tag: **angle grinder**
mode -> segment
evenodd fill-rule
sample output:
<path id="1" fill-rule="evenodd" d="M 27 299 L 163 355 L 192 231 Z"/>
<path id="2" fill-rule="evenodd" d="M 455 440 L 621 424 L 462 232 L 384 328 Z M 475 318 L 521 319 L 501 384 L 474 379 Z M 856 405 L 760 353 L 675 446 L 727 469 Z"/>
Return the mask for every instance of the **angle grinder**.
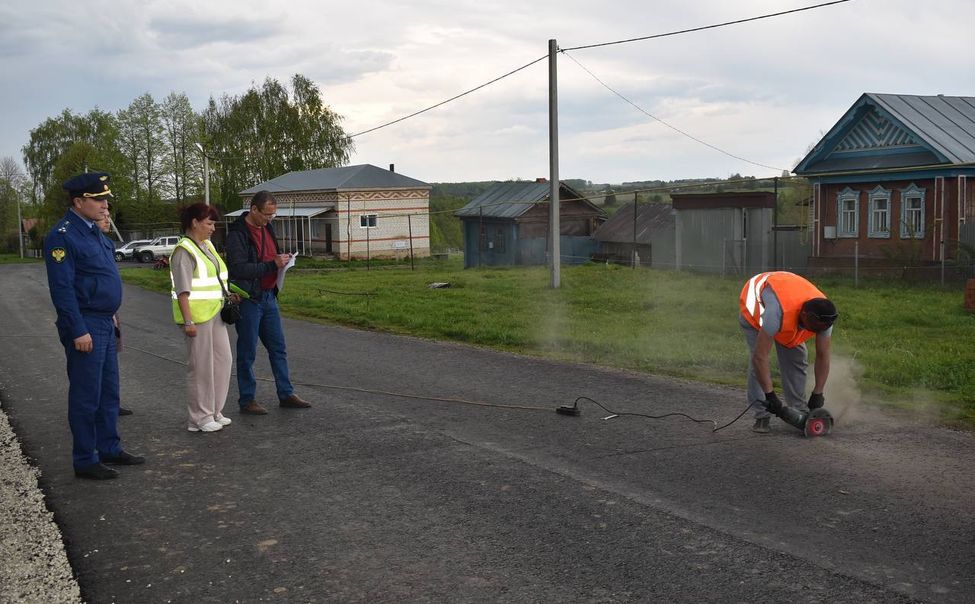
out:
<path id="1" fill-rule="evenodd" d="M 791 425 L 804 432 L 806 437 L 816 437 L 828 435 L 831 431 L 833 424 L 833 419 L 830 413 L 822 407 L 808 411 L 804 411 L 784 404 L 776 397 L 771 400 L 767 400 L 762 403 L 769 412 Z"/>

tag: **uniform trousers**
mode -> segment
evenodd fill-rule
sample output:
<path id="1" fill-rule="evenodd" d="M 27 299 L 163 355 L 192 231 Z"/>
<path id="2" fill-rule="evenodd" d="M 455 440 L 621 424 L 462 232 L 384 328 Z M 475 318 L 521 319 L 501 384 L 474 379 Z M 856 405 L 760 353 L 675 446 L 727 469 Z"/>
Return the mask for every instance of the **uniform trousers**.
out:
<path id="1" fill-rule="evenodd" d="M 784 396 L 784 402 L 789 405 L 804 410 L 808 410 L 805 392 L 808 365 L 806 344 L 802 343 L 792 349 L 775 342 L 774 347 L 776 351 Z M 739 323 L 744 334 L 749 350 L 749 365 L 747 383 L 747 399 L 756 418 L 770 417 L 769 413 L 762 403 L 765 399 L 765 394 L 755 375 L 752 359 L 758 335 L 758 331 L 747 322 L 743 317 L 739 316 Z"/>
<path id="2" fill-rule="evenodd" d="M 197 335 L 193 337 L 186 336 L 188 355 L 188 400 L 187 407 L 190 426 L 200 427 L 220 417 L 228 395 L 232 364 L 232 355 L 227 327 L 218 314 L 206 322 L 196 324 Z"/>
<path id="3" fill-rule="evenodd" d="M 115 456 L 122 452 L 117 426 L 120 397 L 118 359 L 114 329 L 111 316 L 103 317 L 84 315 L 84 320 L 92 340 L 92 350 L 88 353 L 76 351 L 73 339 L 63 335 L 60 340 L 65 349 L 69 382 L 68 407 L 68 419 L 73 438 L 72 456 L 74 468 L 83 468 L 100 462 L 99 454 Z"/>

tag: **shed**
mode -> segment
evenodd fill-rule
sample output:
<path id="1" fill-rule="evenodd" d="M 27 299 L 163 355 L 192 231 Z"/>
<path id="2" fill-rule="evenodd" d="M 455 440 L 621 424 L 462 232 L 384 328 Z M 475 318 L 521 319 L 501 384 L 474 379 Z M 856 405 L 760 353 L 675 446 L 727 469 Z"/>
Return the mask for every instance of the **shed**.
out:
<path id="1" fill-rule="evenodd" d="M 673 268 L 675 263 L 674 236 L 675 214 L 672 204 L 631 202 L 622 207 L 597 229 L 593 236 L 597 243 L 597 258 L 619 263 Z"/>
<path id="2" fill-rule="evenodd" d="M 677 270 L 686 269 L 703 272 L 744 275 L 764 271 L 770 267 L 772 247 L 772 231 L 775 203 L 775 193 L 762 191 L 713 193 L 675 193 L 671 195 L 675 216 L 675 266 Z"/>
<path id="3" fill-rule="evenodd" d="M 483 265 L 537 265 L 546 263 L 549 233 L 550 183 L 541 178 L 533 182 L 523 181 L 499 182 L 454 213 L 463 221 L 465 268 Z M 563 182 L 559 189 L 561 262 L 569 264 L 587 262 L 596 247 L 591 235 L 605 218 L 604 212 Z"/>
<path id="4" fill-rule="evenodd" d="M 429 223 L 429 194 L 432 187 L 427 183 L 396 173 L 392 164 L 388 170 L 367 164 L 290 172 L 240 192 L 243 209 L 228 213 L 228 217 L 239 216 L 248 210 L 249 200 L 257 191 L 267 190 L 274 194 L 278 204 L 275 226 L 281 245 L 300 254 L 311 255 L 333 255 L 341 259 L 394 256 L 411 252 L 416 256 L 428 256 L 430 252 Z"/>

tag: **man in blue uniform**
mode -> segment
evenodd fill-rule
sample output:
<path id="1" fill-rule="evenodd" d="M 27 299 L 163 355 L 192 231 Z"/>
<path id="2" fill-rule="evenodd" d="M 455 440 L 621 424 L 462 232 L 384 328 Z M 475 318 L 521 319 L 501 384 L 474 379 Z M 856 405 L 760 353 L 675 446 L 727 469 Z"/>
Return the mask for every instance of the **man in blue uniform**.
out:
<path id="1" fill-rule="evenodd" d="M 57 313 L 56 324 L 60 340 L 65 349 L 69 382 L 68 416 L 73 438 L 73 464 L 76 477 L 100 480 L 116 478 L 119 473 L 103 464 L 134 465 L 145 463 L 143 457 L 132 455 L 123 450 L 117 430 L 119 407 L 119 377 L 115 336 L 112 318 L 120 306 L 122 293 L 121 280 L 114 258 L 112 246 L 96 223 L 108 213 L 108 201 L 111 196 L 108 173 L 88 173 L 73 177 L 62 185 L 68 192 L 70 206 L 65 215 L 44 238 L 44 252 L 51 298 Z"/>

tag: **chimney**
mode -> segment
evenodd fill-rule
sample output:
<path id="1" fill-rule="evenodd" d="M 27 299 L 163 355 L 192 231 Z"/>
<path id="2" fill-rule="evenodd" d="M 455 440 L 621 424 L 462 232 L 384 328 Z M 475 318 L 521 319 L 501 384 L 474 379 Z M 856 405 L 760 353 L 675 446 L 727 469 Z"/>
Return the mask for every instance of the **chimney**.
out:
<path id="1" fill-rule="evenodd" d="M 543 177 L 538 177 L 540 178 L 536 178 L 535 181 L 537 183 L 543 183 L 547 182 L 547 179 Z"/>
<path id="2" fill-rule="evenodd" d="M 389 165 L 389 171 L 391 172 L 395 172 L 395 164 L 391 163 Z"/>

